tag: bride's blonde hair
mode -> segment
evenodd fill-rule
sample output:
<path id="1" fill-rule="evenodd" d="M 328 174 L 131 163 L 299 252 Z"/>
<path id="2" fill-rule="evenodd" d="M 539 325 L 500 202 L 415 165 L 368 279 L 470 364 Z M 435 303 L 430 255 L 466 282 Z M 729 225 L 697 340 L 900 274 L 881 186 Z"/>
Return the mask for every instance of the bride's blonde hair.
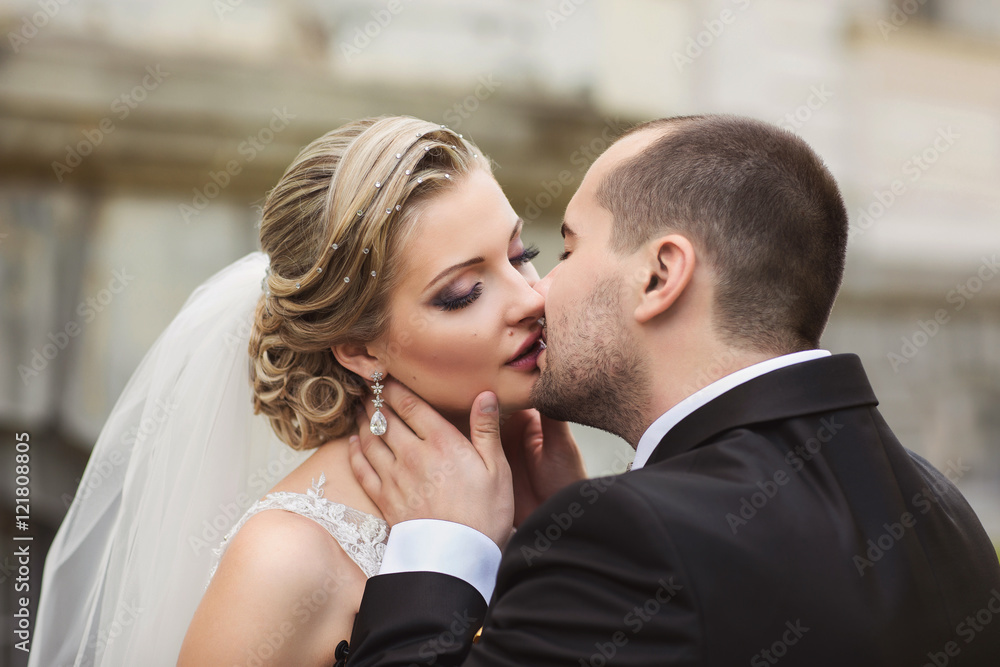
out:
<path id="1" fill-rule="evenodd" d="M 475 145 L 447 128 L 409 117 L 385 117 L 357 120 L 322 136 L 303 149 L 265 199 L 260 230 L 261 246 L 271 259 L 264 294 L 257 305 L 249 348 L 255 412 L 267 415 L 278 436 L 294 449 L 308 449 L 351 432 L 368 382 L 340 365 L 329 348 L 347 342 L 367 343 L 383 336 L 387 327 L 389 297 L 399 277 L 402 258 L 414 221 L 433 194 L 453 185 L 475 169 L 490 171 L 490 164 Z"/>

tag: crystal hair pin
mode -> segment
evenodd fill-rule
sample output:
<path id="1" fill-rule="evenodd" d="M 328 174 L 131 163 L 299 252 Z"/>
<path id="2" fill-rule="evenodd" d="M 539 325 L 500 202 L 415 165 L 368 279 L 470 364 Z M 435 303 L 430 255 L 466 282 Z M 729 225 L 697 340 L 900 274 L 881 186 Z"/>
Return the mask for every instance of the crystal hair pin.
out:
<path id="1" fill-rule="evenodd" d="M 369 207 L 372 206 L 382 190 L 382 186 L 387 183 L 398 166 L 401 162 L 404 155 L 410 151 L 413 147 L 418 145 L 419 141 L 415 141 L 403 151 L 394 153 L 396 161 L 384 179 L 379 180 L 374 183 L 375 193 L 369 202 Z M 456 136 L 460 139 L 464 139 L 463 135 L 457 133 L 449 128 L 445 125 L 440 125 L 440 129 L 449 132 L 452 136 Z M 357 209 L 356 215 L 359 217 L 364 217 L 367 208 Z M 417 140 L 421 139 L 426 133 L 419 131 L 416 135 Z M 424 146 L 423 149 L 426 154 L 431 151 L 432 146 Z M 404 172 L 407 176 L 412 175 L 412 169 L 407 168 Z M 392 215 L 391 205 L 390 208 L 385 209 L 387 215 Z M 418 176 L 417 184 L 423 184 L 423 178 Z M 453 144 L 447 144 L 450 148 L 458 150 L 457 147 Z M 400 212 L 401 206 L 396 204 L 394 209 Z M 446 179 L 451 180 L 450 174 L 445 174 Z M 478 154 L 473 154 L 473 158 L 479 158 Z M 336 245 L 332 247 L 336 250 Z"/>

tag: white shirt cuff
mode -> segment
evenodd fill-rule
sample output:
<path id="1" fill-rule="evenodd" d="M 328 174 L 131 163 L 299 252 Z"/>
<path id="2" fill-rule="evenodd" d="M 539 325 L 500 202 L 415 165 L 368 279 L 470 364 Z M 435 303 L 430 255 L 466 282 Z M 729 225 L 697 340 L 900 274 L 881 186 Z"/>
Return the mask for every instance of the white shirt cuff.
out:
<path id="1" fill-rule="evenodd" d="M 501 550 L 490 538 L 468 526 L 448 521 L 429 519 L 416 519 L 402 522 L 392 527 L 380 569 L 379 575 L 403 572 L 435 572 L 454 576 L 468 583 L 478 590 L 488 604 L 491 599 L 501 558 Z"/>

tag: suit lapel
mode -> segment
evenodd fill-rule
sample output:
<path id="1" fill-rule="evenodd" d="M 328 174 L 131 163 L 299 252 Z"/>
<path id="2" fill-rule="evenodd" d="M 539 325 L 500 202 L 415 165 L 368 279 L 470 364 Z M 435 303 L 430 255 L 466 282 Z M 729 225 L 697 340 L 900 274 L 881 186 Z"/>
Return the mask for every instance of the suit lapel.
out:
<path id="1" fill-rule="evenodd" d="M 878 403 L 858 356 L 853 354 L 841 354 L 796 364 L 770 372 L 737 386 L 696 410 L 682 420 L 664 436 L 645 465 L 650 465 L 690 450 L 716 435 L 735 428 L 751 424 L 866 405 L 874 406 Z"/>

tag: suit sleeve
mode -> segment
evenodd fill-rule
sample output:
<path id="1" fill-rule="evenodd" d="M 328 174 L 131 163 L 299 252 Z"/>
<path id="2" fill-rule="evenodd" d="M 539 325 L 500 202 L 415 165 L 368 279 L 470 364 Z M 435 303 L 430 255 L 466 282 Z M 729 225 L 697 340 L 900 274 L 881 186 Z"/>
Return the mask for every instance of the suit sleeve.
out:
<path id="1" fill-rule="evenodd" d="M 470 585 L 445 575 L 434 575 L 419 592 L 417 581 L 403 582 L 376 602 L 367 588 L 358 618 L 349 665 L 466 665 L 470 667 L 504 667 L 606 664 L 633 666 L 656 664 L 699 664 L 704 658 L 696 599 L 660 517 L 644 497 L 618 478 L 589 479 L 559 493 L 525 521 L 505 550 L 493 598 L 479 643 L 470 644 L 477 627 L 461 638 L 467 643 L 457 649 L 444 647 L 450 632 L 444 622 L 459 622 L 476 592 Z M 381 646 L 371 639 L 378 636 Z"/>
<path id="2" fill-rule="evenodd" d="M 365 666 L 460 665 L 466 657 L 474 636 L 482 626 L 487 609 L 486 601 L 475 587 L 453 576 L 434 572 L 405 572 L 375 576 L 368 580 L 352 633 L 347 664 L 352 667 Z"/>

